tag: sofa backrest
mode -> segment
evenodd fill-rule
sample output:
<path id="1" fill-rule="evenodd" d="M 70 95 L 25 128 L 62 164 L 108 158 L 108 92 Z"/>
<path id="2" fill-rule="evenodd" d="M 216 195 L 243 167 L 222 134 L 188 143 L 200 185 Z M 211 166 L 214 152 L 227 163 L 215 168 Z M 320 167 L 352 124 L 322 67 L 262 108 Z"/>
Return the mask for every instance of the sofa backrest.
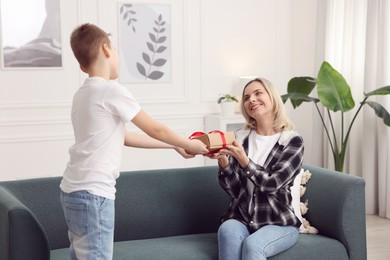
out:
<path id="1" fill-rule="evenodd" d="M 227 195 L 219 185 L 217 180 L 218 168 L 214 166 L 180 169 L 171 169 L 144 171 L 126 172 L 121 173 L 121 177 L 117 181 L 116 208 L 116 221 L 115 240 L 118 241 L 198 233 L 216 232 L 220 223 L 219 219 L 228 206 L 230 201 Z"/>
<path id="2" fill-rule="evenodd" d="M 219 225 L 219 219 L 223 212 L 228 206 L 229 200 L 227 195 L 219 186 L 217 182 L 217 167 L 202 167 L 124 172 L 117 180 L 116 206 L 115 241 L 149 238 L 197 233 L 216 232 Z M 69 246 L 67 234 L 67 229 L 59 199 L 61 177 L 34 179 L 0 182 L 0 186 L 2 186 L 12 194 L 32 212 L 45 231 L 49 242 L 50 249 L 64 248 Z"/>
<path id="3" fill-rule="evenodd" d="M 59 198 L 60 192 L 59 185 L 62 177 L 52 177 L 50 178 L 42 178 L 22 180 L 2 182 L 0 184 L 12 194 L 32 212 L 39 223 L 45 231 L 49 242 L 50 249 L 64 248 L 69 246 L 69 241 L 67 237 L 67 229 Z"/>
<path id="4" fill-rule="evenodd" d="M 309 210 L 305 216 L 312 226 L 316 227 L 321 235 L 328 237 L 334 238 L 343 243 L 348 252 L 350 259 L 366 259 L 367 254 L 365 208 L 365 179 L 328 169 L 318 167 L 311 165 L 304 165 L 303 168 L 310 171 L 312 175 L 306 187 L 306 191 L 301 201 L 308 201 Z"/>

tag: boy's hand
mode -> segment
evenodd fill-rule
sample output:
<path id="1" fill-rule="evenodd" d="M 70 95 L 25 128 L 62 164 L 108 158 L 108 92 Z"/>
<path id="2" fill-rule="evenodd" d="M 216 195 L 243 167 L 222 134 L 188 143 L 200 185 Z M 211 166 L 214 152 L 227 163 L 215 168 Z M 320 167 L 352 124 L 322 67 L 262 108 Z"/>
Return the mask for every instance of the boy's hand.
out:
<path id="1" fill-rule="evenodd" d="M 187 153 L 195 155 L 200 154 L 206 154 L 209 152 L 206 145 L 201 141 L 196 139 L 191 139 L 193 140 L 189 140 L 186 150 Z"/>
<path id="2" fill-rule="evenodd" d="M 196 157 L 195 156 L 195 155 L 187 153 L 184 149 L 177 147 L 173 148 L 181 155 L 185 158 L 187 159 L 192 158 Z"/>

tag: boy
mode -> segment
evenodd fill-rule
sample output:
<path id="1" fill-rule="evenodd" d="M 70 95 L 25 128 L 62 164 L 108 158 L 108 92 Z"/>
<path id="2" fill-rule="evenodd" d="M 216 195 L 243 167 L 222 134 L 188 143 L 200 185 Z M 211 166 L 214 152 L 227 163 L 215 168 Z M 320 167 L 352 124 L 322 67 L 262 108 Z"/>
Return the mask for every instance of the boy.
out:
<path id="1" fill-rule="evenodd" d="M 72 50 L 83 72 L 87 73 L 89 77 L 74 95 L 72 106 L 72 122 L 75 138 L 75 143 L 69 150 L 70 157 L 60 185 L 61 191 L 60 198 L 68 228 L 71 259 L 112 259 L 113 251 L 115 185 L 118 177 L 123 145 L 135 147 L 150 148 L 174 148 L 185 157 L 191 157 L 195 154 L 204 154 L 208 152 L 204 144 L 197 140 L 191 140 L 177 135 L 167 127 L 153 119 L 141 109 L 138 103 L 126 89 L 113 80 L 118 77 L 119 58 L 106 33 L 97 26 L 90 24 L 83 24 L 74 30 L 71 35 L 71 44 Z M 148 135 L 138 135 L 127 132 L 124 124 L 131 121 Z"/>

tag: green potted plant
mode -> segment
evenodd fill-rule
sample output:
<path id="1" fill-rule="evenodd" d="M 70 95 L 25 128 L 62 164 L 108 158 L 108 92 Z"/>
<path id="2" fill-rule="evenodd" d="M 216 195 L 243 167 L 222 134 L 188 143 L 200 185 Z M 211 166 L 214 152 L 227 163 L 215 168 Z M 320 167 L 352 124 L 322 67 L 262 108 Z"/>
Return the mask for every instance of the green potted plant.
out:
<path id="1" fill-rule="evenodd" d="M 342 75 L 331 66 L 328 62 L 324 61 L 318 73 L 317 78 L 307 77 L 295 77 L 290 80 L 288 84 L 287 94 L 281 96 L 285 103 L 289 98 L 295 110 L 303 102 L 314 102 L 316 108 L 321 120 L 331 148 L 334 160 L 335 170 L 343 172 L 344 168 L 345 155 L 350 133 L 356 118 L 364 105 L 367 105 L 372 108 L 377 116 L 383 119 L 384 124 L 390 127 L 390 115 L 386 109 L 378 103 L 373 101 L 368 101 L 369 97 L 377 95 L 386 95 L 390 94 L 390 86 L 385 86 L 364 94 L 364 98 L 354 115 L 352 120 L 347 128 L 345 128 L 344 117 L 344 113 L 348 112 L 355 107 L 355 103 L 351 93 L 350 87 Z M 335 129 L 332 116 L 331 111 L 335 113 L 340 112 L 340 129 Z M 329 121 L 329 127 L 325 122 L 324 116 L 321 113 L 317 103 L 319 103 L 324 107 Z M 308 96 L 317 85 L 317 90 L 318 98 Z M 336 137 L 336 133 L 341 134 L 338 141 Z M 348 131 L 344 132 L 345 129 Z"/>
<path id="2" fill-rule="evenodd" d="M 217 101 L 221 106 L 222 115 L 225 116 L 232 115 L 234 114 L 235 104 L 236 103 L 238 103 L 238 99 L 236 97 L 229 94 L 220 94 L 220 95 Z"/>

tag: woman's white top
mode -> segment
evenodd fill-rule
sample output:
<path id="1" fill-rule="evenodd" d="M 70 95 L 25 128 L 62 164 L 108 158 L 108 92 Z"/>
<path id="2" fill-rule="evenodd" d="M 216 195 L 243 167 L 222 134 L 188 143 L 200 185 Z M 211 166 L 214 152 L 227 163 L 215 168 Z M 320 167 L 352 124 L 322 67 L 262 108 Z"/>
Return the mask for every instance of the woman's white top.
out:
<path id="1" fill-rule="evenodd" d="M 251 131 L 248 141 L 248 156 L 252 161 L 261 166 L 263 165 L 272 149 L 279 139 L 282 133 L 273 134 L 275 135 L 265 136 L 257 134 L 256 131 Z M 247 181 L 247 187 L 249 196 L 251 199 L 249 203 L 249 214 L 251 214 L 252 194 L 253 194 L 254 186 L 253 182 Z"/>

